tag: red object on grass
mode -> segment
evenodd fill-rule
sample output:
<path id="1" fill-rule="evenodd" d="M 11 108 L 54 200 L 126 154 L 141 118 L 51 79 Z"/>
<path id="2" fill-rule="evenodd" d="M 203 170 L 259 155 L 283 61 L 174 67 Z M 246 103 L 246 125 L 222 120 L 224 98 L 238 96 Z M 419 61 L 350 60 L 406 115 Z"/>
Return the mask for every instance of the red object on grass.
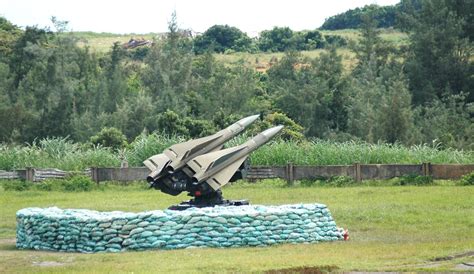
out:
<path id="1" fill-rule="evenodd" d="M 201 196 L 201 192 L 199 191 L 195 191 L 195 195 L 196 197 Z"/>
<path id="2" fill-rule="evenodd" d="M 345 241 L 348 240 L 349 240 L 349 233 L 347 229 L 345 229 L 344 232 L 343 237 Z"/>

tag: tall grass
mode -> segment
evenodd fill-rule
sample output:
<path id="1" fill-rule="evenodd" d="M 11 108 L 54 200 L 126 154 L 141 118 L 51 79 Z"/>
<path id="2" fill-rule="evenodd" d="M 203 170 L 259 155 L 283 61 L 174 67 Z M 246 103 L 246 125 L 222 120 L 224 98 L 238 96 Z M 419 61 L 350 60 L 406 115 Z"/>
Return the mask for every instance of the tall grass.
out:
<path id="1" fill-rule="evenodd" d="M 452 149 L 439 150 L 441 149 L 431 146 L 425 144 L 408 147 L 398 144 L 388 144 L 384 143 L 374 144 L 353 141 L 340 143 L 316 139 L 311 141 L 301 143 L 282 141 L 281 140 L 272 142 L 263 147 L 259 148 L 252 156 L 252 163 L 262 165 L 283 165 L 289 162 L 299 165 L 338 165 L 358 163 L 369 164 L 376 164 L 399 163 L 414 164 L 426 162 L 437 163 L 474 163 L 474 155 L 473 151 L 463 151 Z"/>
<path id="2" fill-rule="evenodd" d="M 120 161 L 117 154 L 108 148 L 97 146 L 85 146 L 80 144 L 74 143 L 66 138 L 48 138 L 34 142 L 25 146 L 11 146 L 0 143 L 0 170 L 7 170 L 20 169 L 28 167 L 47 168 L 58 168 L 64 170 L 83 170 L 92 166 L 103 167 L 120 165 Z"/>
<path id="3" fill-rule="evenodd" d="M 148 135 L 141 135 L 136 138 L 131 144 L 129 149 L 126 154 L 127 162 L 132 166 L 141 166 L 143 161 L 149 157 L 153 155 L 158 154 L 170 146 L 177 143 L 183 142 L 186 140 L 182 137 L 178 136 L 170 136 L 162 135 L 155 133 Z"/>
<path id="4" fill-rule="evenodd" d="M 439 163 L 474 163 L 474 152 L 451 149 L 442 150 L 435 146 L 426 145 L 420 145 L 408 147 L 398 144 L 371 144 L 363 142 L 349 142 L 337 143 L 318 139 L 304 142 L 298 142 L 279 140 L 272 141 L 251 154 L 251 164 L 256 165 L 284 165 L 289 162 L 298 165 L 340 165 L 357 163 L 373 164 L 396 163 L 411 163 L 415 164 L 424 162 Z M 103 147 L 74 143 L 66 138 L 49 138 L 37 141 L 32 144 L 21 146 L 15 146 L 0 144 L 0 170 L 8 170 L 19 169 L 27 167 L 49 168 L 58 168 L 64 170 L 83 170 L 89 167 L 118 167 L 123 159 L 128 161 L 129 166 L 142 166 L 143 160 L 155 154 L 161 153 L 165 149 L 173 144 L 185 141 L 181 136 L 166 136 L 154 133 L 137 137 L 126 149 L 118 151 Z M 234 146 L 242 143 L 250 137 L 242 134 L 230 141 L 226 146 Z"/>

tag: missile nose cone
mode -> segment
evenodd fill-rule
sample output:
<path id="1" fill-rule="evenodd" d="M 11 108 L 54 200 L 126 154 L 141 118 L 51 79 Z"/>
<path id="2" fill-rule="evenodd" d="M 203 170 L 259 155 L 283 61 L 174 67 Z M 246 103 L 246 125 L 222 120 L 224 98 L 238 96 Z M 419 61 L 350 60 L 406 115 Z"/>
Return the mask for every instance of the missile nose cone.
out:
<path id="1" fill-rule="evenodd" d="M 279 125 L 268 129 L 262 132 L 261 134 L 265 136 L 269 139 L 276 135 L 284 126 L 283 125 Z"/>
<path id="2" fill-rule="evenodd" d="M 251 115 L 253 116 L 249 116 L 242 119 L 237 122 L 239 124 L 243 127 L 244 127 L 244 128 L 248 126 L 252 123 L 259 118 L 260 115 Z"/>

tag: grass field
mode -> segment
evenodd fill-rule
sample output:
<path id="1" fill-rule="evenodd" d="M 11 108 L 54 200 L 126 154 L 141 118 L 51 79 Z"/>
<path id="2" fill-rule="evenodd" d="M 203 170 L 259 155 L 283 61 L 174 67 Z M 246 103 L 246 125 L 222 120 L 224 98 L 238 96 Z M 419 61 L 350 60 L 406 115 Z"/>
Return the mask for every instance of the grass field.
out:
<path id="1" fill-rule="evenodd" d="M 79 40 L 79 46 L 83 47 L 88 46 L 92 51 L 101 53 L 109 51 L 112 47 L 115 42 L 119 42 L 121 44 L 128 42 L 131 38 L 140 39 L 151 40 L 159 35 L 154 33 L 142 34 L 137 34 L 133 33 L 129 34 L 100 33 L 86 32 L 75 32 L 74 34 Z"/>
<path id="2" fill-rule="evenodd" d="M 282 52 L 273 53 L 269 52 L 252 53 L 254 54 L 242 52 L 236 52 L 229 54 L 215 54 L 216 59 L 227 65 L 230 65 L 242 62 L 250 66 L 258 68 L 260 65 L 264 71 L 265 70 L 273 57 L 279 60 L 286 54 Z M 401 32 L 393 29 L 381 29 L 381 38 L 397 47 L 408 44 L 408 38 L 407 34 Z M 337 48 L 338 55 L 339 53 L 342 57 L 342 62 L 346 71 L 351 71 L 357 62 L 355 55 L 348 47 Z M 346 30 L 324 31 L 320 31 L 324 35 L 337 35 L 341 36 L 347 40 L 358 41 L 360 37 L 359 31 L 354 29 L 344 29 Z M 319 56 L 322 52 L 326 52 L 326 49 L 316 49 L 318 50 L 304 51 L 299 51 L 303 57 L 314 58 Z"/>
<path id="3" fill-rule="evenodd" d="M 113 186 L 104 191 L 75 193 L 26 191 L 22 192 L 7 192 L 0 190 L 0 267 L 3 271 L 24 273 L 34 271 L 49 273 L 78 272 L 177 272 L 185 273 L 202 272 L 264 272 L 270 270 L 304 267 L 345 271 L 444 271 L 457 270 L 461 262 L 473 262 L 472 257 L 435 261 L 435 258 L 474 251 L 474 187 L 446 186 L 410 187 L 376 187 L 364 186 L 340 188 L 318 187 L 284 187 L 281 181 L 268 181 L 258 184 L 236 184 L 225 189 L 226 198 L 248 198 L 255 204 L 323 203 L 327 204 L 338 226 L 350 229 L 350 241 L 340 242 L 296 245 L 290 244 L 261 248 L 207 249 L 191 249 L 168 251 L 131 252 L 116 254 L 83 254 L 17 250 L 14 245 L 15 225 L 15 212 L 21 208 L 57 206 L 63 208 L 84 208 L 108 211 L 114 210 L 139 211 L 164 208 L 187 198 L 183 195 L 173 197 L 154 191 L 148 191 L 136 186 L 123 187 Z"/>

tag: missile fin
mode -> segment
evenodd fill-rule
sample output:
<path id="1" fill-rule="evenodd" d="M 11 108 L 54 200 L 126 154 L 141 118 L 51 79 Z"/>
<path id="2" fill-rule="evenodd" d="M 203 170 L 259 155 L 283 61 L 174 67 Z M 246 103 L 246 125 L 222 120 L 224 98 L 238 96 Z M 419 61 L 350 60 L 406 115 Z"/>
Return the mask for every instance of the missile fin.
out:
<path id="1" fill-rule="evenodd" d="M 164 154 L 158 154 L 150 157 L 143 162 L 146 167 L 153 171 L 159 168 L 160 170 L 168 163 L 170 159 Z"/>
<path id="2" fill-rule="evenodd" d="M 215 166 L 215 162 L 219 163 L 219 161 L 223 159 L 228 158 L 229 155 L 233 155 L 244 148 L 240 146 L 235 146 L 237 147 L 233 147 L 201 155 L 189 161 L 187 164 L 194 172 L 199 173 L 203 173 L 209 169 L 213 166 Z"/>
<path id="3" fill-rule="evenodd" d="M 236 161 L 227 167 L 212 176 L 205 181 L 215 190 L 219 189 L 229 182 L 229 181 L 246 159 L 248 157 L 242 157 L 242 158 Z"/>

